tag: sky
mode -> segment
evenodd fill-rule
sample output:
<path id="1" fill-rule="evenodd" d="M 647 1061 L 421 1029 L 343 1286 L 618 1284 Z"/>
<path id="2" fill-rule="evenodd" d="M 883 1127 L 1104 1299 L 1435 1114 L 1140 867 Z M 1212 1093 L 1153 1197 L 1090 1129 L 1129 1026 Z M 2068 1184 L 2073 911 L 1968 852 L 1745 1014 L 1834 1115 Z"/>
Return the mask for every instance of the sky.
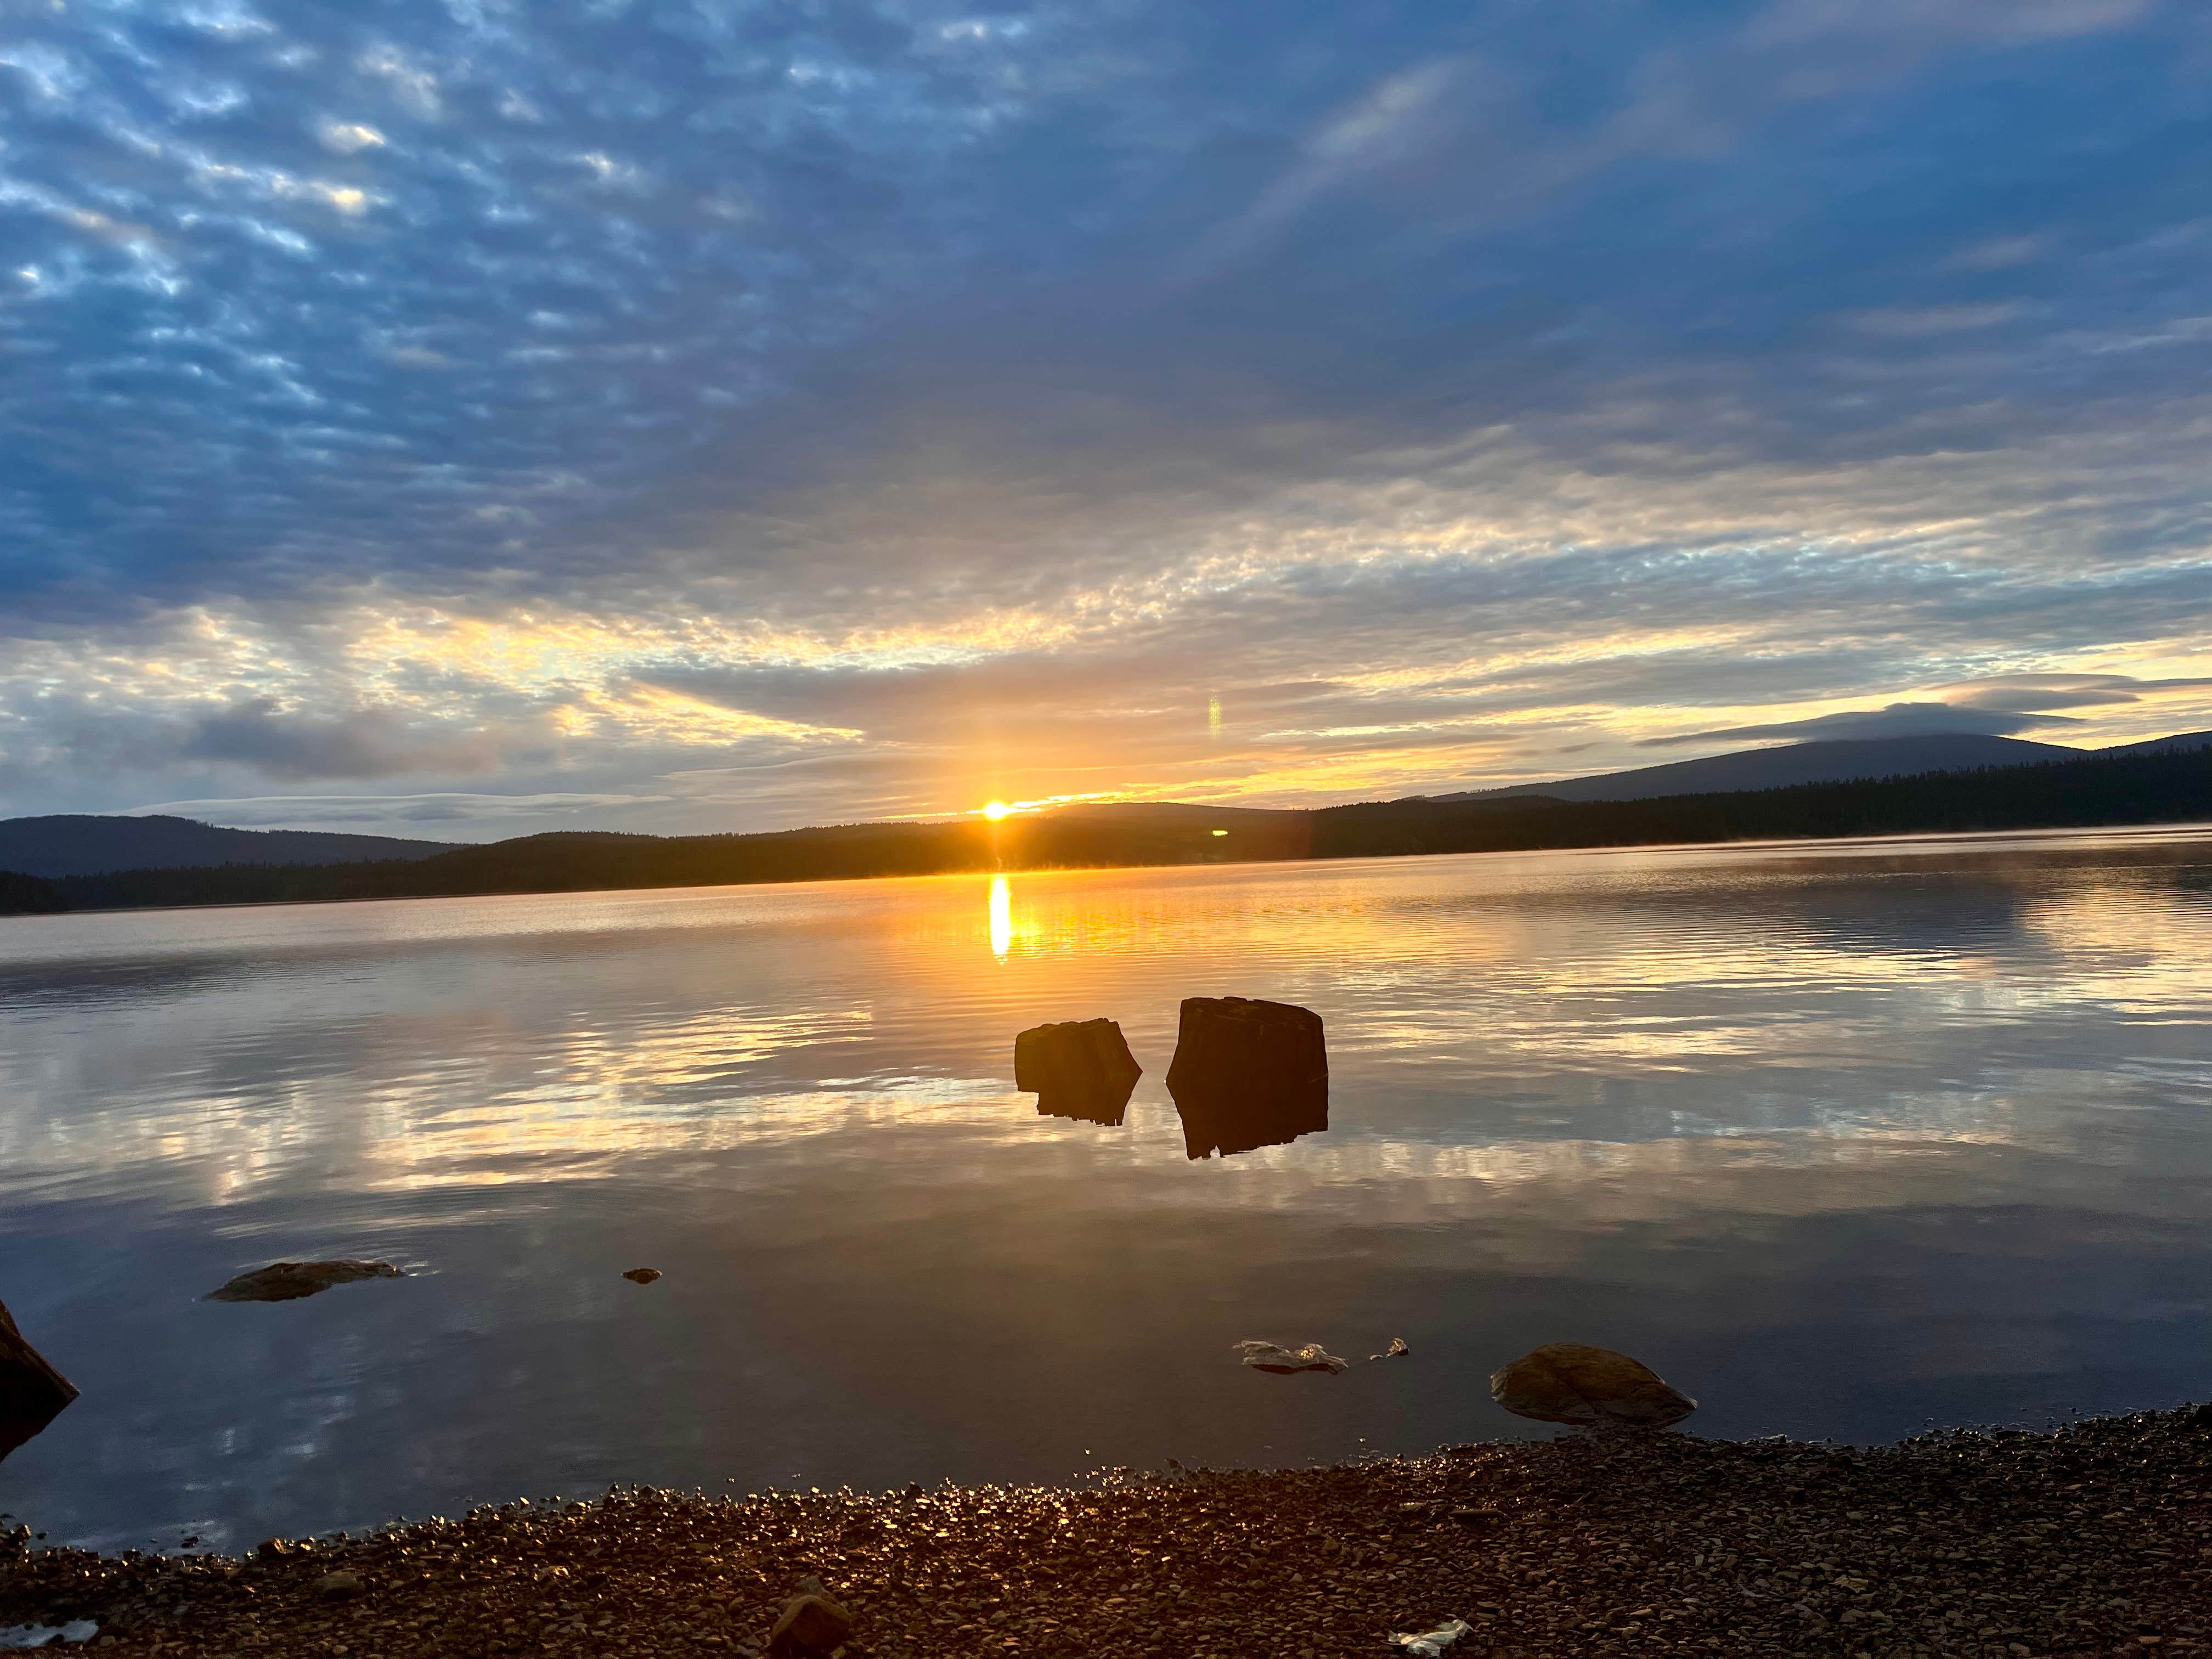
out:
<path id="1" fill-rule="evenodd" d="M 1522 782 L 1804 738 L 1970 730 L 2087 746 L 2212 726 L 2212 11 L 2199 0 L 1485 0 L 1451 5 L 1161 1 L 624 4 L 621 0 L 0 0 L 0 812 L 175 811 L 211 821 L 482 840 L 556 828 L 708 831 L 973 811 L 992 799 L 1136 798 L 1291 805 Z"/>

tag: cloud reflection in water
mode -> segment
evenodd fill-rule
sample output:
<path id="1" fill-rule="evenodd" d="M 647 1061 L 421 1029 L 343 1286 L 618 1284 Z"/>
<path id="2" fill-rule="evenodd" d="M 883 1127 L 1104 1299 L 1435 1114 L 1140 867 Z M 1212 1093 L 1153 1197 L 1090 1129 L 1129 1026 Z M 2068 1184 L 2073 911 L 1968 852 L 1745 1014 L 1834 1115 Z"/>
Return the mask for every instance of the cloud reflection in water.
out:
<path id="1" fill-rule="evenodd" d="M 8 1504 L 60 1536 L 128 1543 L 173 1520 L 236 1540 L 607 1481 L 1054 1478 L 1085 1461 L 1283 1461 L 1515 1431 L 1466 1381 L 1540 1340 L 1579 1337 L 1638 1352 L 1709 1401 L 1705 1431 L 1892 1436 L 1939 1419 L 2163 1402 L 2198 1389 L 2212 1308 L 2198 1234 L 2212 1188 L 2205 848 L 2172 836 L 2046 840 L 1990 860 L 1942 845 L 1823 857 L 1753 849 L 1024 875 L 1019 908 L 1005 878 L 52 920 L 12 925 L 0 982 L 0 1291 L 86 1399 L 6 1467 Z M 1328 1022 L 1332 1127 L 1294 1144 L 1191 1165 L 1162 1082 L 1182 996 L 1234 994 L 1300 1003 Z M 1007 1072 L 1017 1030 L 1093 1013 L 1119 1018 L 1146 1072 L 1121 1128 L 1039 1117 Z M 216 1324 L 191 1297 L 244 1266 L 306 1253 L 374 1255 L 429 1269 L 374 1301 L 334 1293 L 268 1320 Z M 1259 1397 L 1212 1363 L 1236 1338 L 1278 1325 L 1350 1343 L 1405 1334 L 1421 1358 L 1381 1378 Z M 615 1268 L 648 1258 L 669 1272 L 651 1304 L 608 1292 Z"/>

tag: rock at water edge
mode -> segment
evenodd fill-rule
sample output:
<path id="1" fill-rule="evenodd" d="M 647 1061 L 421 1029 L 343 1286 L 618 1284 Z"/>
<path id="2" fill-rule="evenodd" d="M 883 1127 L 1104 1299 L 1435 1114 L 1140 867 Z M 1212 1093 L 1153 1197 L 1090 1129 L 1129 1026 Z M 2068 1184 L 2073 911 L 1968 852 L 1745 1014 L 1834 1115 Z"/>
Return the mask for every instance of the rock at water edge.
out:
<path id="1" fill-rule="evenodd" d="M 0 1460 L 43 1431 L 78 1395 L 78 1390 L 23 1338 L 4 1304 L 0 1303 Z"/>
<path id="2" fill-rule="evenodd" d="M 1696 1401 L 1677 1391 L 1642 1363 L 1616 1352 L 1574 1343 L 1553 1343 L 1542 1346 L 1505 1366 L 1490 1378 L 1492 1399 L 1508 1411 L 1532 1419 L 1589 1426 L 1618 1426 L 1658 1430 L 1680 1421 L 1696 1409 Z"/>
<path id="3" fill-rule="evenodd" d="M 387 1262 L 341 1260 L 308 1262 L 279 1261 L 236 1276 L 203 1299 L 226 1302 L 273 1302 L 311 1297 L 337 1285 L 374 1279 L 393 1279 L 406 1276 L 403 1270 Z"/>

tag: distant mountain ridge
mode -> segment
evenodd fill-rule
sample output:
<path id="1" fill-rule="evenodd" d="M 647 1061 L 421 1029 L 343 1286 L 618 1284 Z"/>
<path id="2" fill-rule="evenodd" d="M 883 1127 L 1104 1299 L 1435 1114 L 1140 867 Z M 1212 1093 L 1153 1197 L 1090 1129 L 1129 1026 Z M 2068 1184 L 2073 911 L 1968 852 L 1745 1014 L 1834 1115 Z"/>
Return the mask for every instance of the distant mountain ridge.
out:
<path id="1" fill-rule="evenodd" d="M 1982 768 L 2075 761 L 2091 756 L 2172 754 L 2212 746 L 2212 732 L 2197 731 L 2092 750 L 1982 733 L 1926 734 L 1865 739 L 1830 739 L 1753 750 L 1565 780 L 1422 797 L 1443 802 L 1501 801 L 1519 796 L 1540 796 L 1570 801 L 1616 801 L 1654 799 L 1680 794 L 1735 793 L 1815 783 L 1841 782 Z"/>
<path id="2" fill-rule="evenodd" d="M 428 858 L 452 849 L 453 843 L 336 832 L 228 830 L 177 817 L 70 814 L 0 819 L 0 869 L 51 879 L 128 870 L 239 865 L 301 866 Z"/>
<path id="3" fill-rule="evenodd" d="M 1427 799 L 1454 803 L 1536 795 L 1571 801 L 1613 801 L 1654 799 L 1680 794 L 1736 793 L 1793 786 L 2081 759 L 2092 751 L 1999 736 L 1975 734 L 1932 734 L 1867 739 L 1830 739 L 1729 753 L 1573 779 L 1432 796 Z"/>

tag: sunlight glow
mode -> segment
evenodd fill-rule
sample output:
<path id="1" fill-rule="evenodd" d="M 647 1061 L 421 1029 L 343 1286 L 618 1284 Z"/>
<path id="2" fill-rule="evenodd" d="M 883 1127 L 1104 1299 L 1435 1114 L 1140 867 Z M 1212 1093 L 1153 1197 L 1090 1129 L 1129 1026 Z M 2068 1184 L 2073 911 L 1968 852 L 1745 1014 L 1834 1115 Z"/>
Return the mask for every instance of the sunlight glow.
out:
<path id="1" fill-rule="evenodd" d="M 983 816 L 994 822 L 1003 820 L 1015 810 L 1005 801 L 994 799 L 981 809 Z"/>

